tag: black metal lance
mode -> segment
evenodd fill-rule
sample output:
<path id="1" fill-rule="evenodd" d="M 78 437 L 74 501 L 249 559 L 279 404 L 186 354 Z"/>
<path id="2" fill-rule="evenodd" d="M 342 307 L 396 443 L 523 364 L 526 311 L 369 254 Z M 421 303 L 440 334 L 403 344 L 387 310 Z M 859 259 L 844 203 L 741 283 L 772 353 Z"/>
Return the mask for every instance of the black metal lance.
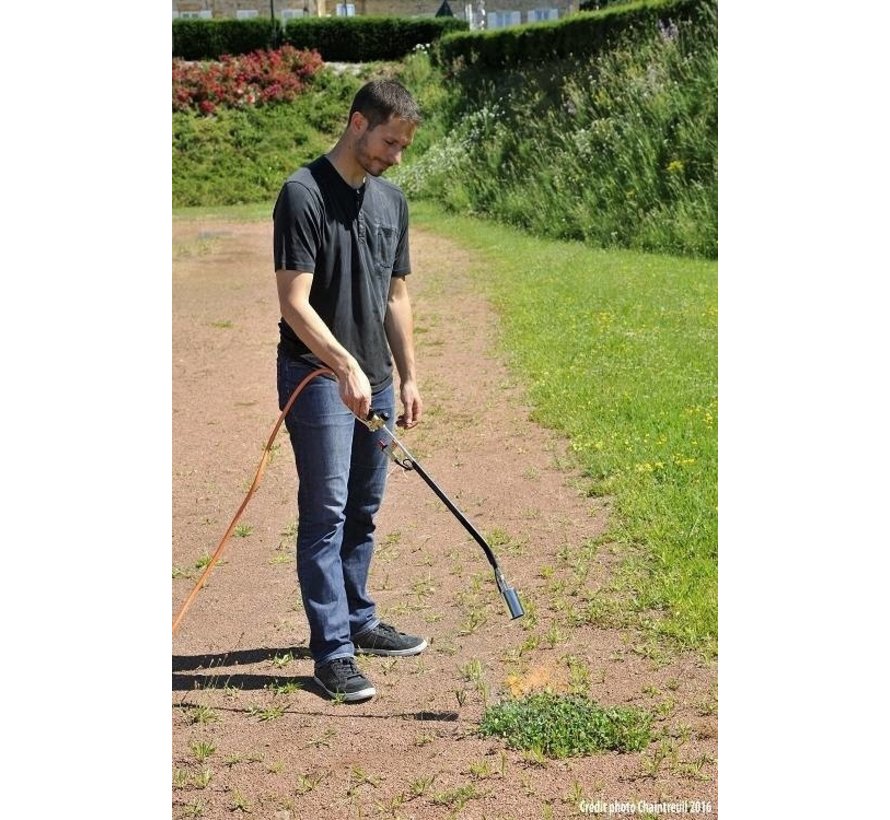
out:
<path id="1" fill-rule="evenodd" d="M 362 421 L 371 431 L 384 433 L 389 438 L 389 442 L 381 440 L 378 444 L 388 457 L 405 470 L 412 470 L 416 472 L 455 516 L 483 550 L 494 571 L 497 586 L 507 605 L 512 619 L 517 619 L 525 614 L 516 590 L 508 584 L 492 549 L 479 532 L 459 508 L 445 493 L 385 424 L 387 419 L 372 409 L 368 418 Z"/>

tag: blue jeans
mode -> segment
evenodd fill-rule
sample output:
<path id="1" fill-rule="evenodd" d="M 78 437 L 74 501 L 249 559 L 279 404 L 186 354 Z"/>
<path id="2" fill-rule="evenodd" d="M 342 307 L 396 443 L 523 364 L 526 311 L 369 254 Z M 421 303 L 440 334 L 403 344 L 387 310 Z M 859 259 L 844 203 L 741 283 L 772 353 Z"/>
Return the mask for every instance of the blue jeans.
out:
<path id="1" fill-rule="evenodd" d="M 284 420 L 294 449 L 298 480 L 298 523 L 296 543 L 297 574 L 310 630 L 309 647 L 317 666 L 339 657 L 352 657 L 355 652 L 352 637 L 379 624 L 374 603 L 367 591 L 367 580 L 374 547 L 375 516 L 382 502 L 388 470 L 388 459 L 378 445 L 380 437 L 358 421 L 340 399 L 337 381 L 321 375 L 307 384 Z M 298 383 L 315 368 L 279 350 L 277 363 L 279 406 L 282 410 Z M 396 411 L 392 383 L 372 395 L 372 409 L 389 415 L 387 423 L 391 430 Z"/>

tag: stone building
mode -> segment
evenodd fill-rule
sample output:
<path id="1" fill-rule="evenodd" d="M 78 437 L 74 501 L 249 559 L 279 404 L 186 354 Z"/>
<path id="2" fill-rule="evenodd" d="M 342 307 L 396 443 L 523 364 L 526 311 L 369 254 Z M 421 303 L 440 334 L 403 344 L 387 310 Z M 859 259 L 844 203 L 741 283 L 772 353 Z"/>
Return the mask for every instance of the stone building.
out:
<path id="1" fill-rule="evenodd" d="M 258 17 L 270 17 L 272 13 L 282 21 L 308 16 L 369 16 L 392 15 L 414 17 L 434 17 L 443 5 L 443 0 L 351 0 L 345 3 L 338 0 L 248 0 L 173 0 L 173 18 L 232 19 Z M 450 0 L 448 4 L 454 17 L 470 21 L 471 28 L 495 28 L 540 20 L 559 19 L 579 9 L 577 0 Z"/>

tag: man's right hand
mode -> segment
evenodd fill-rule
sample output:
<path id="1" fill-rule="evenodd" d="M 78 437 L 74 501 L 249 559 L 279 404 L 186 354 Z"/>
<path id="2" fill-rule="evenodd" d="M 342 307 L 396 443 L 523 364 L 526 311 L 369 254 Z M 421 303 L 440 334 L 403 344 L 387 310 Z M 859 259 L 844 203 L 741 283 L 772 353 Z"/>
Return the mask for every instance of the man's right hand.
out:
<path id="1" fill-rule="evenodd" d="M 370 412 L 372 395 L 369 380 L 354 359 L 343 372 L 337 374 L 340 397 L 343 402 L 355 416 L 363 420 L 367 418 Z"/>

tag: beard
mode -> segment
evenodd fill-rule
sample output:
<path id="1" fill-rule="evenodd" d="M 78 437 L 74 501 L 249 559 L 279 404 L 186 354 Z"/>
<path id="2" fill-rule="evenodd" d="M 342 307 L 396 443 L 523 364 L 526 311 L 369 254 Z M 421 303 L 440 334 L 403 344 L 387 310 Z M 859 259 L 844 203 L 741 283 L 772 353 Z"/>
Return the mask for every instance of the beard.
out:
<path id="1" fill-rule="evenodd" d="M 373 156 L 368 149 L 368 140 L 364 134 L 357 143 L 355 151 L 356 160 L 365 172 L 374 177 L 379 177 L 391 166 L 386 161 Z"/>

